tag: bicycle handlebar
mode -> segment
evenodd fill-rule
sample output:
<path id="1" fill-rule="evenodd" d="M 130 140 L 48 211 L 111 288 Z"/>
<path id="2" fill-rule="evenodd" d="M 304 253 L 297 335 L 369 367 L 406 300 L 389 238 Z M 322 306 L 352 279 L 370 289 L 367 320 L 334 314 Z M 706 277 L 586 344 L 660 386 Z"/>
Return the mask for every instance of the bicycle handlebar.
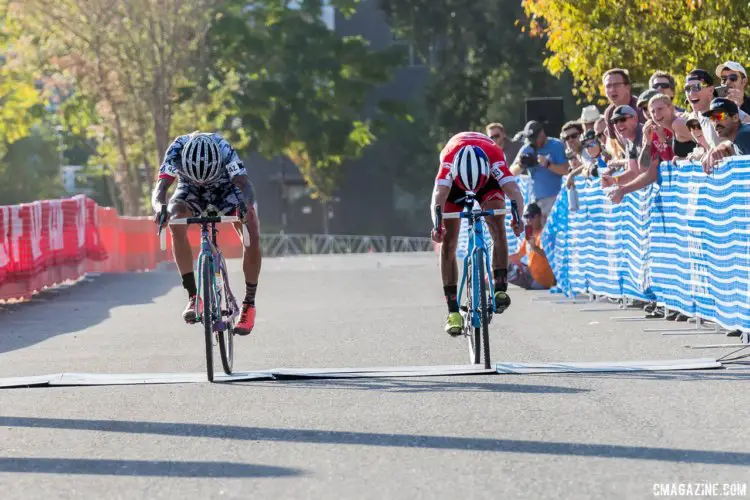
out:
<path id="1" fill-rule="evenodd" d="M 480 217 L 508 215 L 512 215 L 512 209 L 492 209 L 494 210 L 476 211 L 470 211 L 454 212 L 442 214 L 442 219 L 454 219 L 474 217 Z"/>
<path id="2" fill-rule="evenodd" d="M 242 218 L 235 216 L 203 216 L 201 217 L 193 217 L 172 219 L 167 222 L 167 225 L 174 225 L 205 224 L 232 223 L 241 222 Z M 242 223 L 242 239 L 244 247 L 249 247 L 250 243 L 250 239 L 249 232 L 246 225 Z M 159 229 L 160 245 L 162 251 L 166 250 L 166 232 L 164 232 L 161 225 Z"/>

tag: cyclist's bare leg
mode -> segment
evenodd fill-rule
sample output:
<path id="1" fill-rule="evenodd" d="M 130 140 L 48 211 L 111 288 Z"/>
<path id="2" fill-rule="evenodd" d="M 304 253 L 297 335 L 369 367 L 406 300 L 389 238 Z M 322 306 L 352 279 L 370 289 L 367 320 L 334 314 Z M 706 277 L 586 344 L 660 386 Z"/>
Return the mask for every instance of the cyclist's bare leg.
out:
<path id="1" fill-rule="evenodd" d="M 245 296 L 243 300 L 242 309 L 238 323 L 235 326 L 234 333 L 241 335 L 248 335 L 253 330 L 255 321 L 255 298 L 261 266 L 262 256 L 260 241 L 260 234 L 259 223 L 256 212 L 254 208 L 250 208 L 246 215 L 246 225 L 249 235 L 249 244 L 246 248 L 243 244 L 243 271 L 245 279 Z M 243 238 L 242 224 L 237 222 L 234 226 L 240 238 Z"/>
<path id="2" fill-rule="evenodd" d="M 446 229 L 440 252 L 440 266 L 443 286 L 456 286 L 458 283 L 458 264 L 456 260 L 456 254 L 460 225 L 460 220 L 456 219 L 447 219 L 442 221 Z"/>
<path id="3" fill-rule="evenodd" d="M 508 263 L 508 258 L 507 237 L 505 227 L 505 215 L 501 216 L 493 216 L 486 218 L 486 222 L 493 241 L 492 264 L 493 269 L 507 269 Z M 505 203 L 499 200 L 489 200 L 483 205 L 483 209 L 489 210 L 494 209 L 505 209 Z"/>
<path id="4" fill-rule="evenodd" d="M 498 312 L 503 312 L 510 304 L 510 299 L 507 294 L 508 243 L 505 228 L 505 215 L 501 216 L 493 216 L 486 219 L 487 226 L 493 240 L 492 265 L 492 271 L 495 293 L 495 298 L 496 308 Z M 483 203 L 482 208 L 486 210 L 505 209 L 505 204 L 504 199 L 496 198 L 490 198 Z"/>
<path id="5" fill-rule="evenodd" d="M 260 243 L 260 237 L 259 222 L 255 210 L 250 209 L 246 216 L 246 223 L 250 238 L 249 247 L 243 247 L 243 271 L 246 283 L 258 283 L 262 260 L 262 253 Z M 241 239 L 243 236 L 241 223 L 235 223 L 234 227 Z"/>
<path id="6" fill-rule="evenodd" d="M 172 237 L 172 247 L 174 260 L 181 275 L 193 272 L 193 261 L 192 250 L 188 238 L 188 225 L 177 225 L 169 227 Z M 179 201 L 174 201 L 169 206 L 170 218 L 185 218 L 193 216 L 193 212 L 189 206 L 183 202 Z"/>
<path id="7" fill-rule="evenodd" d="M 188 304 L 182 314 L 183 319 L 188 323 L 193 323 L 197 320 L 198 311 L 197 286 L 193 269 L 192 250 L 187 235 L 188 225 L 176 225 L 170 227 L 172 239 L 173 256 L 182 279 L 182 283 L 189 296 Z M 168 208 L 170 214 L 170 218 L 184 218 L 192 216 L 193 212 L 186 203 L 179 201 L 173 201 Z"/>

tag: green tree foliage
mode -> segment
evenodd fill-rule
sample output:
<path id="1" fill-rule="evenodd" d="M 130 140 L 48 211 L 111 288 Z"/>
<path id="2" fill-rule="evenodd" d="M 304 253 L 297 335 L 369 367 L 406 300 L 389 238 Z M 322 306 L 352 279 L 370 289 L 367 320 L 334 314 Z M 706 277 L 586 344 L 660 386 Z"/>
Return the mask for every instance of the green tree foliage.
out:
<path id="1" fill-rule="evenodd" d="M 14 19 L 33 39 L 37 58 L 35 62 L 39 74 L 54 75 L 57 80 L 75 88 L 86 100 L 96 103 L 97 124 L 88 130 L 97 141 L 99 163 L 113 165 L 112 171 L 126 215 L 135 215 L 141 211 L 144 194 L 153 183 L 158 163 L 172 136 L 171 123 L 178 82 L 197 76 L 191 70 L 200 66 L 202 41 L 210 22 L 213 8 L 220 0 L 130 0 L 126 2 L 115 0 L 18 0 L 12 2 Z"/>
<path id="2" fill-rule="evenodd" d="M 629 68 L 632 79 L 644 82 L 654 70 L 664 70 L 679 76 L 699 66 L 711 71 L 717 64 L 727 59 L 745 62 L 750 60 L 750 48 L 745 42 L 750 34 L 750 6 L 746 0 L 667 0 L 655 2 L 644 0 L 584 0 L 573 2 L 562 0 L 524 0 L 523 5 L 530 19 L 529 28 L 533 35 L 544 37 L 551 54 L 544 63 L 553 74 L 561 74 L 568 69 L 580 84 L 579 91 L 589 99 L 601 93 L 601 75 L 611 67 Z"/>
<path id="3" fill-rule="evenodd" d="M 575 113 L 569 78 L 554 78 L 544 67 L 544 40 L 530 37 L 523 23 L 524 13 L 519 2 L 508 0 L 490 0 L 478 3 L 467 0 L 378 0 L 393 28 L 401 39 L 411 42 L 428 65 L 430 74 L 423 103 L 414 103 L 423 110 L 414 113 L 421 118 L 411 125 L 401 125 L 393 151 L 404 153 L 398 164 L 410 170 L 407 176 L 402 171 L 395 177 L 404 189 L 416 194 L 426 203 L 437 167 L 437 154 L 453 133 L 469 130 L 483 131 L 486 123 L 501 121 L 510 135 L 524 126 L 524 97 L 563 97 L 569 112 Z"/>
<path id="4" fill-rule="evenodd" d="M 52 131 L 42 127 L 29 135 L 10 144 L 5 155 L 0 162 L 0 205 L 8 205 L 35 201 L 39 199 L 56 198 L 62 194 L 62 188 L 60 180 L 60 159 L 57 139 Z"/>
<path id="5" fill-rule="evenodd" d="M 229 1 L 209 35 L 212 60 L 216 61 L 214 80 L 221 82 L 227 79 L 226 70 L 231 70 L 230 79 L 233 83 L 232 100 L 251 148 L 269 157 L 282 153 L 286 155 L 296 164 L 315 196 L 325 202 L 330 200 L 337 183 L 341 164 L 345 159 L 358 157 L 366 146 L 372 143 L 381 123 L 363 118 L 368 93 L 375 85 L 387 82 L 403 58 L 399 50 L 371 51 L 361 37 L 341 37 L 327 27 L 320 18 L 322 4 L 321 0 L 301 0 L 292 8 L 288 3 L 271 0 L 255 1 L 249 9 L 245 0 Z M 345 12 L 350 12 L 357 2 L 348 1 L 334 4 Z M 399 110 L 391 103 L 384 103 L 391 113 Z"/>

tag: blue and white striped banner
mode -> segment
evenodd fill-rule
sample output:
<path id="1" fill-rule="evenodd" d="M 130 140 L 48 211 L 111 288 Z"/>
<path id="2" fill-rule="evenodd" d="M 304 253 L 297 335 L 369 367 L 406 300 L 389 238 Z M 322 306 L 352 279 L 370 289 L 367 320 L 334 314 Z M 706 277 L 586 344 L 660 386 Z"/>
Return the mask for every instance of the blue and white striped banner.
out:
<path id="1" fill-rule="evenodd" d="M 569 295 L 588 292 L 607 296 L 654 300 L 682 313 L 716 321 L 726 328 L 750 329 L 750 156 L 735 158 L 721 166 L 711 175 L 706 175 L 698 164 L 661 164 L 659 182 L 628 196 L 618 205 L 610 204 L 598 180 L 577 180 L 579 210 L 569 213 L 566 191 L 558 199 L 543 234 L 543 245 L 547 254 L 553 256 L 551 264 L 558 281 L 557 291 Z"/>
<path id="2" fill-rule="evenodd" d="M 461 223 L 457 251 L 457 259 L 464 259 L 468 246 L 468 230 L 467 225 L 468 223 L 466 219 L 461 219 Z M 505 217 L 505 224 L 509 253 L 514 253 L 520 245 L 522 240 L 515 236 L 511 228 L 511 217 Z M 530 197 L 532 185 L 527 176 L 519 176 L 516 179 L 524 198 L 524 204 L 528 203 Z M 484 230 L 485 241 L 489 249 L 492 245 L 492 239 L 485 223 Z M 506 204 L 509 209 L 510 203 L 506 197 Z M 520 215 L 523 211 L 523 207 L 519 207 Z"/>

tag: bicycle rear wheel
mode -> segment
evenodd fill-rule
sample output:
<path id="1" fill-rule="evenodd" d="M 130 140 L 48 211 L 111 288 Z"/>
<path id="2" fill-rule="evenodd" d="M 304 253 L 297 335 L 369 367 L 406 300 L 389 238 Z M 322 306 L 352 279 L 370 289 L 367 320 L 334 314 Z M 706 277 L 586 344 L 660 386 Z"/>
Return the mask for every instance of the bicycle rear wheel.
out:
<path id="1" fill-rule="evenodd" d="M 203 304 L 202 315 L 202 321 L 204 326 L 206 365 L 208 381 L 212 383 L 214 379 L 213 360 L 213 313 L 214 309 L 213 298 L 213 283 L 211 279 L 212 271 L 209 258 L 202 256 L 200 265 L 201 271 L 202 297 Z"/>
<path id="2" fill-rule="evenodd" d="M 469 356 L 469 362 L 473 364 L 480 364 L 480 330 L 472 327 L 472 323 L 474 307 L 472 280 L 472 268 L 467 266 L 465 287 L 466 293 L 464 297 L 464 304 L 461 309 L 464 317 L 464 331 L 463 335 L 466 337 Z"/>
<path id="3" fill-rule="evenodd" d="M 486 369 L 491 369 L 491 364 L 489 338 L 489 327 L 490 313 L 489 309 L 490 305 L 485 274 L 485 261 L 484 250 L 477 251 L 477 263 L 479 274 L 480 295 L 479 299 L 482 341 L 484 345 L 484 364 Z M 475 336 L 479 337 L 479 329 L 476 329 Z M 477 365 L 479 362 L 479 356 L 477 356 Z"/>

